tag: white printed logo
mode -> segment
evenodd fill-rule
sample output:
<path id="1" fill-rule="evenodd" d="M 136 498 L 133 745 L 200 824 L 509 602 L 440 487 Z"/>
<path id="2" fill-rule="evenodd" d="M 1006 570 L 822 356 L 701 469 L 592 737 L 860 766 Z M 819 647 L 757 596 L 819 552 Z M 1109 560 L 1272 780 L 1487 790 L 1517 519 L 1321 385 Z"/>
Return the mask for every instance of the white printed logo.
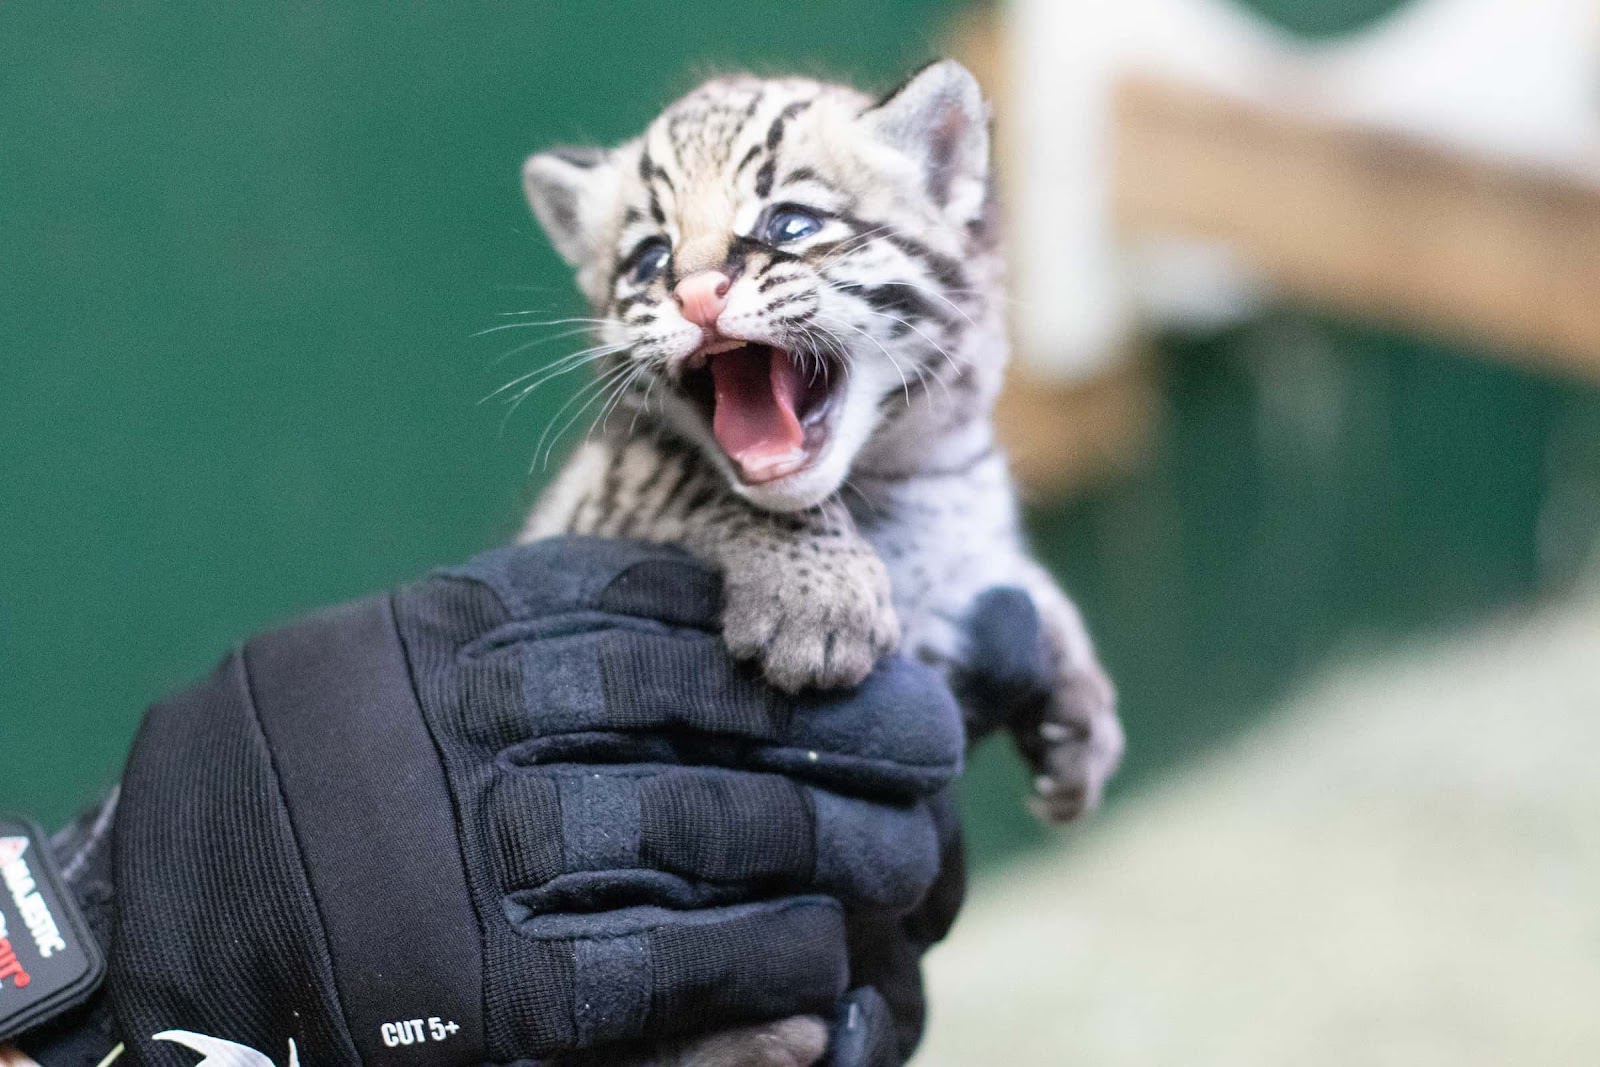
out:
<path id="1" fill-rule="evenodd" d="M 35 943 L 42 958 L 47 959 L 67 947 L 59 927 L 44 898 L 38 891 L 37 884 L 24 856 L 28 846 L 28 838 L 20 836 L 0 837 L 0 879 L 8 890 L 23 922 Z"/>
<path id="2" fill-rule="evenodd" d="M 461 1028 L 453 1019 L 446 1021 L 439 1017 L 430 1017 L 425 1020 L 419 1018 L 383 1023 L 380 1028 L 380 1037 L 386 1047 L 407 1046 L 428 1041 L 443 1042 L 454 1036 Z"/>
<path id="3" fill-rule="evenodd" d="M 193 1032 L 181 1030 L 170 1030 L 154 1034 L 153 1039 L 179 1044 L 202 1054 L 203 1058 L 193 1067 L 276 1067 L 267 1055 L 245 1045 Z M 299 1067 L 297 1049 L 294 1041 L 291 1037 L 288 1041 L 289 1056 L 287 1067 Z"/>

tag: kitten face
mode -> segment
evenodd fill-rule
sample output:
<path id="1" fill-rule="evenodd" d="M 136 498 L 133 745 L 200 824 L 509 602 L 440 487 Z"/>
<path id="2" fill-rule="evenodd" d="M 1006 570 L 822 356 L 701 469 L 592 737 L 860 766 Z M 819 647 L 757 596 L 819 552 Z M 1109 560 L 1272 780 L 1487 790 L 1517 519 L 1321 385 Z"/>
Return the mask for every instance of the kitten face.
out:
<path id="1" fill-rule="evenodd" d="M 669 107 L 639 138 L 610 150 L 557 150 L 533 156 L 523 171 L 532 208 L 603 322 L 598 341 L 618 349 L 599 366 L 627 384 L 625 394 L 703 449 L 738 493 L 768 511 L 811 507 L 837 491 L 862 447 L 928 388 L 961 371 L 953 338 L 969 321 L 971 283 L 963 266 L 984 241 L 989 141 L 981 95 L 970 73 L 949 62 L 929 66 L 880 103 L 849 88 L 796 79 L 725 78 L 711 81 Z"/>

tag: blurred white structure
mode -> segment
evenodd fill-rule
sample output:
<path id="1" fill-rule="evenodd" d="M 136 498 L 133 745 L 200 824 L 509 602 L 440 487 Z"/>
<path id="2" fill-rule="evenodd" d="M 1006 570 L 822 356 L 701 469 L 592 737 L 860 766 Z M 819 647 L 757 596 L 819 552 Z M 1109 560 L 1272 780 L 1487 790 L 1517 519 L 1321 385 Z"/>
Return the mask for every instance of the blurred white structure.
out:
<path id="1" fill-rule="evenodd" d="M 1593 0 L 1414 0 L 1393 15 L 1349 37 L 1322 44 L 1297 39 L 1226 0 L 1012 0 L 1006 13 L 1011 139 L 1019 154 L 1010 189 L 1019 353 L 1035 373 L 1065 382 L 1090 378 L 1114 361 L 1139 321 L 1217 322 L 1243 313 L 1261 286 L 1222 248 L 1174 236 L 1128 248 L 1118 241 L 1112 217 L 1112 95 L 1119 78 L 1148 75 L 1232 96 L 1269 110 L 1405 133 L 1429 143 L 1600 183 L 1600 4 Z"/>

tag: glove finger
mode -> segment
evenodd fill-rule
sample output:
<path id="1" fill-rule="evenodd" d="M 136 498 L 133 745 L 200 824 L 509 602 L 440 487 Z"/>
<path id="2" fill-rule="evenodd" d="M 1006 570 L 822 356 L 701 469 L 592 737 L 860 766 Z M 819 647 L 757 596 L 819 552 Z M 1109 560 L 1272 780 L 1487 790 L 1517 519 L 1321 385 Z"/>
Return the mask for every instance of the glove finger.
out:
<path id="1" fill-rule="evenodd" d="M 721 608 L 721 581 L 716 572 L 681 549 L 666 545 L 632 540 L 573 536 L 503 547 L 480 554 L 466 564 L 435 572 L 434 578 L 472 581 L 492 591 L 508 618 L 525 622 L 549 616 L 594 612 L 628 615 L 673 625 L 716 628 Z"/>
<path id="2" fill-rule="evenodd" d="M 679 550 L 666 546 L 591 538 L 568 538 L 490 551 L 459 567 L 437 571 L 425 580 L 399 589 L 393 597 L 393 612 L 411 661 L 412 676 L 436 729 L 480 756 L 489 756 L 534 734 L 527 708 L 544 709 L 527 699 L 540 693 L 524 686 L 519 650 L 541 638 L 624 624 L 655 628 L 715 626 L 720 608 L 720 584 L 715 574 Z"/>
<path id="3" fill-rule="evenodd" d="M 940 838 L 940 870 L 934 882 L 910 912 L 852 908 L 848 915 L 852 982 L 871 988 L 887 1008 L 889 1019 L 886 1029 L 903 1056 L 909 1057 L 921 1039 L 926 1009 L 920 962 L 927 947 L 945 936 L 959 908 L 965 891 L 965 864 L 953 788 L 947 790 L 927 802 Z"/>
<path id="4" fill-rule="evenodd" d="M 868 986 L 852 990 L 843 1000 L 835 1015 L 834 1028 L 825 1067 L 898 1067 L 900 1060 L 893 1016 L 885 1000 L 874 988 Z"/>
<path id="5" fill-rule="evenodd" d="M 485 758 L 504 751 L 512 762 L 685 762 L 743 766 L 801 775 L 844 791 L 908 798 L 935 791 L 959 772 L 965 734 L 954 699 L 933 669 L 900 657 L 888 657 L 857 690 L 786 697 L 766 685 L 753 668 L 730 659 L 718 634 L 696 629 L 716 601 L 715 575 L 675 550 L 599 540 L 566 539 L 494 552 L 396 594 L 394 607 L 420 693 L 435 727 Z M 582 550 L 562 578 L 559 549 L 577 543 Z M 536 595 L 526 569 L 561 588 Z"/>
<path id="6" fill-rule="evenodd" d="M 553 768 L 500 775 L 489 796 L 488 845 L 496 859 L 502 893 L 530 913 L 558 911 L 595 899 L 692 907 L 714 903 L 754 884 L 783 885 L 870 907 L 906 909 L 920 900 L 939 871 L 940 839 L 933 815 L 926 806 L 874 803 L 807 786 L 782 776 L 702 768 L 611 767 Z"/>
<path id="7" fill-rule="evenodd" d="M 679 762 L 733 765 L 791 773 L 848 790 L 912 798 L 938 789 L 959 772 L 965 741 L 958 708 L 936 671 L 903 657 L 886 658 L 856 690 L 788 697 L 765 684 L 752 667 L 731 660 L 719 636 L 689 631 L 652 632 L 615 627 L 527 641 L 494 650 L 478 666 L 482 671 L 508 656 L 518 660 L 523 707 L 536 710 L 522 725 L 528 740 L 507 755 L 515 762 Z"/>
<path id="8" fill-rule="evenodd" d="M 829 1014 L 847 986 L 844 922 L 838 902 L 825 897 L 792 897 L 775 900 L 687 911 L 645 906 L 597 913 L 532 916 L 514 925 L 523 938 L 556 945 L 572 960 L 573 1047 L 702 1032 L 734 1023 L 809 1014 Z"/>
<path id="9" fill-rule="evenodd" d="M 908 938 L 922 951 L 947 936 L 965 899 L 967 883 L 966 855 L 958 804 L 954 786 L 928 800 L 927 805 L 938 841 L 939 869 L 936 877 L 913 911 L 905 916 L 902 925 Z"/>
<path id="10" fill-rule="evenodd" d="M 978 596 L 967 621 L 968 648 L 963 664 L 951 681 L 967 714 L 973 744 L 991 731 L 1012 721 L 1015 716 L 1048 701 L 1052 689 L 1053 673 L 1038 610 L 1030 594 L 1018 587 L 993 587 Z"/>
<path id="11" fill-rule="evenodd" d="M 483 553 L 464 565 L 436 570 L 424 580 L 401 588 L 395 598 L 402 629 L 415 629 L 447 657 L 469 657 L 482 646 L 546 632 L 566 632 L 596 617 L 623 617 L 659 626 L 717 628 L 722 603 L 719 575 L 681 550 L 670 546 L 623 540 L 573 537 L 551 539 L 524 546 L 509 546 Z"/>

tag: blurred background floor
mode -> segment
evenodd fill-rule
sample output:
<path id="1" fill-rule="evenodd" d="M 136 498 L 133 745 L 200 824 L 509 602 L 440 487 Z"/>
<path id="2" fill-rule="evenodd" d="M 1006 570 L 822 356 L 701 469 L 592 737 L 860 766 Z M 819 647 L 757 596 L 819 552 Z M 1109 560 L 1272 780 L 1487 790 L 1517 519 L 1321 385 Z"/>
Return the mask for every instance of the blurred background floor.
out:
<path id="1" fill-rule="evenodd" d="M 931 956 L 932 1028 L 919 1067 L 954 1067 L 982 1063 L 1276 1067 L 1298 1065 L 1553 1067 L 1600 1061 L 1600 777 L 1594 770 L 1600 740 L 1600 596 L 1507 616 L 1455 637 L 1401 643 L 1326 671 L 1294 691 L 1265 721 L 1051 849 L 979 885 L 951 940 Z"/>

